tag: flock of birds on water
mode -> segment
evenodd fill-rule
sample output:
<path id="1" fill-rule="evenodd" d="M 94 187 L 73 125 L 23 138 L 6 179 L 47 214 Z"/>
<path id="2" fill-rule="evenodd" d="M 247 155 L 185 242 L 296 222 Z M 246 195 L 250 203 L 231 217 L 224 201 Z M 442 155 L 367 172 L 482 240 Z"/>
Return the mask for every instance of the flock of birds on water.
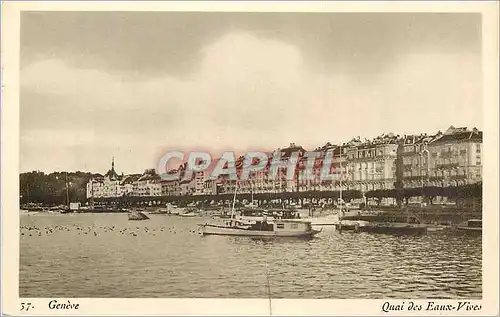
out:
<path id="1" fill-rule="evenodd" d="M 147 226 L 139 227 L 140 226 L 119 228 L 114 225 L 110 226 L 101 226 L 94 224 L 83 226 L 78 224 L 66 225 L 38 226 L 30 224 L 32 225 L 24 225 L 20 226 L 20 235 L 28 237 L 37 237 L 46 236 L 59 233 L 75 233 L 79 236 L 94 236 L 96 237 L 108 233 L 112 233 L 136 237 L 143 234 L 155 236 L 158 234 L 162 234 L 166 233 L 171 234 L 180 234 L 184 233 L 195 234 L 200 234 L 200 231 L 187 228 L 177 228 L 173 226 L 164 226 L 153 228 Z"/>

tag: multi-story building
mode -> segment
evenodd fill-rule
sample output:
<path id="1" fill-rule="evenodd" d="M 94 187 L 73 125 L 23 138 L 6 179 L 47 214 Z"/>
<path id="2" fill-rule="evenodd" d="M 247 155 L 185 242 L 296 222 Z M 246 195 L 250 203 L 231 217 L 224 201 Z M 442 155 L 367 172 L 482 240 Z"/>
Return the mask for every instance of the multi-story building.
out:
<path id="1" fill-rule="evenodd" d="M 87 199 L 92 198 L 98 198 L 103 197 L 103 194 L 104 180 L 102 176 L 97 176 L 90 179 L 90 180 L 87 184 L 87 193 L 86 195 Z"/>
<path id="2" fill-rule="evenodd" d="M 205 191 L 205 174 L 204 170 L 199 172 L 194 172 L 193 174 L 192 185 L 193 195 L 203 195 Z"/>
<path id="3" fill-rule="evenodd" d="M 302 146 L 298 146 L 294 143 L 290 143 L 289 147 L 285 148 L 279 148 L 273 152 L 268 154 L 268 158 L 269 160 L 267 166 L 262 171 L 256 172 L 253 176 L 254 181 L 252 183 L 252 187 L 257 189 L 257 191 L 261 191 L 274 193 L 287 192 L 293 192 L 297 191 L 297 179 L 300 168 L 300 162 L 302 161 L 306 151 Z M 293 157 L 293 153 L 297 153 L 296 160 L 296 166 L 294 175 L 292 177 L 288 178 L 288 164 Z M 279 164 L 277 171 L 273 169 L 273 164 Z"/>
<path id="4" fill-rule="evenodd" d="M 214 180 L 208 179 L 204 181 L 203 188 L 203 194 L 206 195 L 214 195 L 218 194 L 218 193 L 217 189 L 219 184 Z"/>
<path id="5" fill-rule="evenodd" d="M 266 154 L 268 158 L 265 168 L 250 172 L 248 180 L 240 180 L 244 162 L 244 157 L 237 158 L 238 193 L 270 193 L 319 191 L 358 190 L 364 193 L 375 190 L 388 190 L 398 188 L 422 188 L 422 194 L 425 186 L 448 187 L 474 183 L 482 181 L 482 132 L 476 129 L 458 128 L 450 127 L 447 131 L 433 135 L 406 135 L 400 138 L 392 133 L 380 136 L 372 140 L 361 141 L 359 137 L 339 146 L 328 143 L 314 150 L 320 153 L 314 162 L 309 179 L 301 176 L 307 161 L 307 152 L 301 147 L 291 143 L 289 147 Z M 172 181 L 161 180 L 154 169 L 146 170 L 142 175 L 136 174 L 124 176 L 116 173 L 113 159 L 110 170 L 104 175 L 94 174 L 87 185 L 87 198 L 104 198 L 126 196 L 163 196 L 206 195 L 235 193 L 236 183 L 229 175 L 221 175 L 215 180 L 207 179 L 207 172 L 195 172 L 190 179 L 186 179 L 186 164 L 181 165 L 178 170 L 180 178 Z M 298 152 L 298 162 L 294 178 L 287 179 L 287 164 L 293 152 Z M 329 174 L 334 179 L 321 179 L 324 167 L 326 154 L 333 153 Z M 282 163 L 276 173 L 276 177 L 270 179 L 271 167 L 275 157 Z"/>
<path id="6" fill-rule="evenodd" d="M 111 169 L 102 177 L 93 177 L 87 184 L 87 198 L 103 198 L 120 197 L 122 194 L 121 181 L 124 175 L 118 175 L 115 170 L 114 165 L 114 159 L 113 157 Z"/>
<path id="7" fill-rule="evenodd" d="M 180 194 L 180 179 L 176 178 L 175 179 L 169 180 L 161 180 L 162 196 L 179 196 Z M 174 174 L 178 172 L 177 168 L 176 170 L 173 170 L 169 172 L 172 174 Z"/>
<path id="8" fill-rule="evenodd" d="M 161 196 L 162 192 L 161 180 L 159 175 L 156 173 L 155 169 L 147 169 L 134 184 L 133 191 L 133 196 Z"/>
<path id="9" fill-rule="evenodd" d="M 426 186 L 428 185 L 429 173 L 430 165 L 428 144 L 436 137 L 432 135 L 421 134 L 419 135 L 406 135 L 402 138 L 400 140 L 401 149 L 399 155 L 401 156 L 402 164 L 402 170 L 400 175 L 402 183 L 402 187 L 407 188 L 416 188 Z"/>
<path id="10" fill-rule="evenodd" d="M 429 183 L 434 186 L 440 186 L 444 187 L 451 186 L 457 186 L 474 183 L 478 182 L 482 180 L 482 132 L 474 128 L 470 130 L 464 127 L 458 128 L 451 127 L 443 133 L 438 134 L 428 145 L 429 155 Z"/>
<path id="11" fill-rule="evenodd" d="M 348 180 L 347 157 L 347 148 L 345 145 L 339 146 L 328 143 L 323 146 L 314 150 L 320 154 L 315 160 L 311 171 L 308 174 L 307 167 L 307 153 L 302 157 L 299 163 L 299 167 L 300 173 L 296 180 L 299 191 L 308 191 L 312 190 L 319 191 L 330 191 L 343 189 L 344 191 Z M 330 151 L 332 155 L 330 162 L 326 161 L 326 156 Z M 330 179 L 321 176 L 326 170 Z"/>
<path id="12" fill-rule="evenodd" d="M 351 141 L 348 148 L 347 153 L 349 180 L 348 188 L 366 192 L 371 190 L 386 189 L 391 189 L 395 187 L 396 175 L 396 163 L 398 143 L 397 143 L 398 137 L 391 133 L 377 137 L 372 140 L 367 140 L 363 143 L 359 138 Z"/>
<path id="13" fill-rule="evenodd" d="M 121 186 L 121 195 L 119 196 L 132 196 L 134 192 L 134 183 L 142 176 L 139 174 L 131 174 L 123 177 L 120 184 Z"/>

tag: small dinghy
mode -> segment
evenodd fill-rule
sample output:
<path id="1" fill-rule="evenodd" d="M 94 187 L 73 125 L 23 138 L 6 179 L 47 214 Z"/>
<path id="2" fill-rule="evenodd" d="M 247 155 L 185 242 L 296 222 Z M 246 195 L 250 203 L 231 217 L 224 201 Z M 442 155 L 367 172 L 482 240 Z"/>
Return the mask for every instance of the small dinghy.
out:
<path id="1" fill-rule="evenodd" d="M 128 215 L 128 219 L 131 220 L 143 220 L 150 219 L 147 215 L 142 212 L 138 211 L 131 211 Z"/>

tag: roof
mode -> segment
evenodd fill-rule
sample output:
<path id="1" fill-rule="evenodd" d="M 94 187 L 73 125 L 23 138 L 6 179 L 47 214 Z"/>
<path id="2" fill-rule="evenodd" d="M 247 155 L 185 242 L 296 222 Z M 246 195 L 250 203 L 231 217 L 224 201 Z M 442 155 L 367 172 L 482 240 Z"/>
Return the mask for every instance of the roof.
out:
<path id="1" fill-rule="evenodd" d="M 125 176 L 122 180 L 121 185 L 132 184 L 140 178 L 142 176 L 139 174 L 132 174 Z"/>
<path id="2" fill-rule="evenodd" d="M 139 181 L 156 181 L 160 180 L 160 176 L 158 175 L 154 169 L 147 169 L 140 177 L 138 180 Z"/>
<path id="3" fill-rule="evenodd" d="M 296 152 L 303 153 L 307 151 L 301 146 L 294 145 L 296 144 L 294 143 L 290 143 L 289 147 L 281 149 L 277 149 L 281 152 L 282 157 L 286 158 L 291 156 L 291 154 Z"/>
<path id="4" fill-rule="evenodd" d="M 328 151 L 333 151 L 333 155 L 335 156 L 339 156 L 342 148 L 344 149 L 344 153 L 345 153 L 345 149 L 348 147 L 346 144 L 340 145 L 332 145 L 331 143 L 327 142 L 326 144 L 321 147 L 316 148 L 315 151 L 327 152 Z"/>
<path id="5" fill-rule="evenodd" d="M 121 179 L 120 175 L 118 175 L 114 169 L 114 167 L 111 168 L 113 169 L 108 170 L 108 172 L 103 176 L 109 178 L 111 180 L 117 180 Z"/>
<path id="6" fill-rule="evenodd" d="M 424 134 L 421 134 L 417 135 L 406 135 L 401 139 L 403 143 L 403 145 L 415 145 L 424 143 L 428 143 L 440 135 L 441 134 L 431 135 Z"/>
<path id="7" fill-rule="evenodd" d="M 454 128 L 452 125 L 446 132 L 437 136 L 431 143 L 438 144 L 447 142 L 462 141 L 469 141 L 482 142 L 483 132 L 478 130 L 479 129 L 474 128 L 471 130 L 467 130 L 469 129 L 463 127 L 459 128 Z"/>

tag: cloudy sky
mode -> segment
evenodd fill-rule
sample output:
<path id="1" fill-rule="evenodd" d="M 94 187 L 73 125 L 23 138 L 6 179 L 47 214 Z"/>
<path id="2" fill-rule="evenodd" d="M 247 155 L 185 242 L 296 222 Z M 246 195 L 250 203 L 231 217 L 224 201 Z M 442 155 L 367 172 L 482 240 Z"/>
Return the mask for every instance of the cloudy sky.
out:
<path id="1" fill-rule="evenodd" d="M 20 119 L 21 171 L 77 170 L 99 172 L 107 170 L 114 155 L 118 172 L 135 173 L 157 165 L 159 157 L 167 150 L 209 150 L 215 153 L 225 150 L 271 150 L 294 142 L 310 150 L 327 142 L 337 143 L 358 136 L 370 138 L 385 133 L 405 134 L 443 130 L 451 125 L 482 128 L 481 18 L 479 14 L 317 13 L 62 12 L 23 12 L 21 18 L 21 107 Z"/>

